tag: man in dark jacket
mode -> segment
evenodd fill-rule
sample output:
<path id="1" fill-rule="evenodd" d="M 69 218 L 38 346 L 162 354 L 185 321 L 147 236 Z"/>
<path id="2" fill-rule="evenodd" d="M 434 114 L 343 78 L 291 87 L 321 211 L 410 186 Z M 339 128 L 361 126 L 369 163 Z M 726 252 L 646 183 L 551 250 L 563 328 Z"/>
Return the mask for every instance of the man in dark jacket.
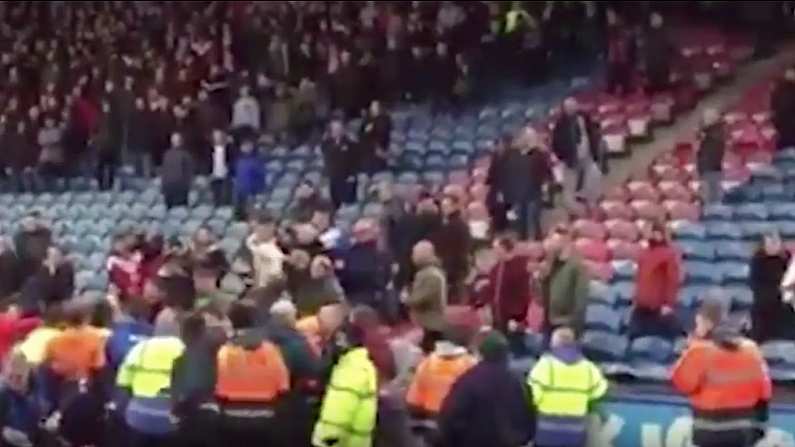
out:
<path id="1" fill-rule="evenodd" d="M 563 105 L 563 112 L 555 124 L 552 135 L 552 148 L 556 156 L 565 165 L 563 192 L 564 206 L 570 209 L 575 209 L 577 196 L 583 192 L 583 187 L 593 182 L 590 178 L 598 171 L 605 172 L 606 168 L 602 154 L 598 132 L 589 117 L 585 114 L 579 111 L 579 106 L 575 98 L 567 98 Z M 593 193 L 592 191 L 585 191 L 590 197 Z"/>
<path id="2" fill-rule="evenodd" d="M 330 124 L 328 137 L 324 140 L 322 147 L 327 175 L 329 179 L 331 198 L 336 209 L 343 204 L 355 203 L 357 192 L 357 177 L 358 155 L 355 144 L 347 138 L 342 121 L 335 120 Z"/>
<path id="3" fill-rule="evenodd" d="M 535 426 L 535 415 L 532 404 L 532 394 L 524 385 L 508 368 L 508 343 L 504 336 L 496 331 L 491 331 L 484 336 L 478 349 L 483 360 L 468 371 L 456 381 L 441 408 L 438 420 L 442 447 L 513 447 L 527 444 L 533 438 Z"/>
<path id="4" fill-rule="evenodd" d="M 778 136 L 778 148 L 785 148 L 795 146 L 795 67 L 790 67 L 785 71 L 784 78 L 776 86 L 771 95 L 771 107 L 773 114 L 773 120 Z"/>
<path id="5" fill-rule="evenodd" d="M 711 203 L 720 202 L 722 195 L 722 180 L 723 160 L 725 152 L 725 131 L 720 119 L 720 113 L 715 109 L 709 108 L 704 111 L 701 131 L 699 136 L 700 146 L 697 155 L 697 169 L 703 183 L 702 188 L 702 198 L 705 203 Z"/>
<path id="6" fill-rule="evenodd" d="M 362 154 L 362 171 L 371 174 L 387 169 L 390 136 L 392 125 L 392 118 L 383 110 L 380 101 L 373 101 L 370 105 L 368 113 L 362 124 L 360 132 L 360 142 Z"/>
<path id="7" fill-rule="evenodd" d="M 446 273 L 449 287 L 449 295 L 451 302 L 455 303 L 463 297 L 463 284 L 469 272 L 469 258 L 472 242 L 468 226 L 462 217 L 461 204 L 457 196 L 448 195 L 443 198 L 441 206 L 442 216 L 442 223 L 438 230 L 430 237 L 436 249 Z"/>
<path id="8" fill-rule="evenodd" d="M 391 264 L 387 256 L 379 249 L 377 241 L 377 228 L 374 222 L 368 219 L 362 219 L 353 226 L 353 245 L 337 259 L 338 275 L 348 300 L 353 305 L 364 305 L 381 310 L 381 300 L 389 280 Z"/>
<path id="9" fill-rule="evenodd" d="M 644 49 L 646 65 L 646 74 L 648 81 L 648 92 L 652 94 L 660 92 L 664 90 L 668 87 L 670 76 L 671 61 L 674 54 L 668 31 L 664 26 L 664 21 L 663 16 L 659 13 L 655 12 L 650 15 L 649 24 L 649 28 L 646 32 Z"/>
<path id="10" fill-rule="evenodd" d="M 523 239 L 532 238 L 538 240 L 541 236 L 541 217 L 542 195 L 543 186 L 552 178 L 550 162 L 548 157 L 539 146 L 538 135 L 534 129 L 528 128 L 517 141 L 513 142 L 503 156 L 499 158 L 492 186 L 500 196 L 497 202 L 504 203 L 517 226 L 517 230 Z"/>
<path id="11" fill-rule="evenodd" d="M 362 96 L 360 91 L 362 78 L 360 68 L 353 62 L 351 53 L 347 50 L 343 50 L 340 55 L 340 62 L 336 72 L 332 73 L 331 79 L 334 97 L 334 106 L 342 110 L 347 118 L 353 118 L 359 115 L 361 103 L 360 100 Z"/>
<path id="12" fill-rule="evenodd" d="M 19 272 L 21 280 L 23 281 L 34 273 L 39 268 L 46 257 L 48 248 L 52 243 L 52 236 L 51 231 L 42 223 L 40 212 L 34 211 L 20 221 L 20 230 L 16 235 L 14 239 L 14 244 L 17 255 L 19 259 Z"/>
<path id="13" fill-rule="evenodd" d="M 452 89 L 456 75 L 456 68 L 455 61 L 449 55 L 447 44 L 443 42 L 438 42 L 436 46 L 436 51 L 429 65 L 432 89 L 433 107 L 433 112 L 442 112 L 449 106 L 452 94 Z"/>
<path id="14" fill-rule="evenodd" d="M 23 312 L 27 315 L 39 314 L 45 307 L 71 299 L 74 291 L 74 269 L 71 263 L 66 260 L 61 249 L 55 246 L 49 246 L 46 258 L 36 271 L 26 280 L 22 287 L 21 300 Z"/>
<path id="15" fill-rule="evenodd" d="M 20 267 L 20 263 L 16 252 L 10 241 L 6 238 L 0 238 L 0 300 L 5 300 L 13 296 L 18 292 L 21 285 L 21 279 L 19 271 Z"/>
<path id="16" fill-rule="evenodd" d="M 167 207 L 187 206 L 189 193 L 193 182 L 194 168 L 194 161 L 189 151 L 184 147 L 182 134 L 174 133 L 171 137 L 171 148 L 164 154 L 161 174 L 162 186 L 162 190 Z"/>

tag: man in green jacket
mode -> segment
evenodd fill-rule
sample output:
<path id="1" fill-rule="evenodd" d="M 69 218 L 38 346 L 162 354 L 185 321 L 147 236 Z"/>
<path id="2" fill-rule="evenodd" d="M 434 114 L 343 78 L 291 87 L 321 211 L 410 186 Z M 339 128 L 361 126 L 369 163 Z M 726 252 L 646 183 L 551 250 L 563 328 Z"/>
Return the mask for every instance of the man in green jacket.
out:
<path id="1" fill-rule="evenodd" d="M 587 270 L 573 250 L 573 243 L 568 229 L 560 228 L 555 231 L 559 238 L 560 246 L 552 256 L 545 284 L 546 306 L 546 331 L 550 334 L 556 328 L 562 326 L 569 326 L 578 334 L 582 334 L 589 291 L 590 279 Z"/>

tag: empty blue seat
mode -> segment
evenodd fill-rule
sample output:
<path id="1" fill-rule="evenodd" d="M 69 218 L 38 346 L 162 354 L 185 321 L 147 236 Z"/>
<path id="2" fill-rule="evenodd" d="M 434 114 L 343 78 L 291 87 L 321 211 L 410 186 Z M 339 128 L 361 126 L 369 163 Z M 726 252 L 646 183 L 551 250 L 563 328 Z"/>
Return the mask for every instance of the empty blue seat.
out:
<path id="1" fill-rule="evenodd" d="M 749 287 L 739 285 L 724 288 L 724 292 L 731 300 L 733 309 L 738 310 L 749 310 L 753 303 L 753 293 Z"/>
<path id="2" fill-rule="evenodd" d="M 428 169 L 435 169 L 440 170 L 446 168 L 447 162 L 445 158 L 441 156 L 436 155 L 432 155 L 427 157 L 425 161 L 425 167 Z"/>
<path id="3" fill-rule="evenodd" d="M 717 267 L 720 269 L 723 277 L 723 281 L 729 283 L 742 283 L 744 284 L 748 282 L 749 272 L 749 265 L 746 263 L 732 262 L 720 263 Z"/>
<path id="4" fill-rule="evenodd" d="M 678 238 L 683 239 L 704 240 L 707 236 L 707 228 L 704 224 L 686 221 L 677 221 L 672 224 L 672 230 L 674 235 Z"/>
<path id="5" fill-rule="evenodd" d="M 768 217 L 768 209 L 763 203 L 748 203 L 737 206 L 734 213 L 736 218 L 747 220 L 766 220 Z"/>
<path id="6" fill-rule="evenodd" d="M 472 140 L 457 140 L 453 142 L 452 147 L 453 150 L 467 153 L 471 153 L 475 151 L 475 147 Z"/>
<path id="7" fill-rule="evenodd" d="M 688 285 L 680 290 L 678 300 L 681 307 L 688 308 L 694 308 L 698 306 L 704 296 L 710 288 L 709 286 L 699 285 Z"/>
<path id="8" fill-rule="evenodd" d="M 616 297 L 609 285 L 601 281 L 592 280 L 590 283 L 589 292 L 589 299 L 591 302 L 604 304 L 611 307 L 615 305 L 616 301 Z"/>
<path id="9" fill-rule="evenodd" d="M 632 280 L 635 276 L 637 272 L 637 263 L 631 260 L 620 260 L 611 262 L 611 265 L 613 269 L 614 275 L 614 280 Z"/>
<path id="10" fill-rule="evenodd" d="M 783 183 L 775 183 L 773 184 L 769 184 L 761 187 L 762 198 L 765 200 L 786 200 L 788 197 L 788 193 Z"/>
<path id="11" fill-rule="evenodd" d="M 616 311 L 610 307 L 599 304 L 592 304 L 587 307 L 585 318 L 586 327 L 589 329 L 601 330 L 618 333 L 622 326 L 623 318 L 623 314 Z"/>
<path id="12" fill-rule="evenodd" d="M 731 220 L 734 215 L 734 211 L 731 206 L 720 204 L 711 204 L 704 206 L 704 212 L 703 210 L 704 219 L 709 220 Z"/>
<path id="13" fill-rule="evenodd" d="M 748 243 L 735 241 L 723 241 L 714 245 L 717 258 L 719 259 L 734 260 L 749 260 L 753 254 L 753 249 Z"/>
<path id="14" fill-rule="evenodd" d="M 715 259 L 716 251 L 716 245 L 712 243 L 693 240 L 682 240 L 677 243 L 678 248 L 680 249 L 684 258 L 687 259 L 705 261 L 711 261 Z"/>
<path id="15" fill-rule="evenodd" d="M 740 240 L 744 237 L 743 229 L 738 225 L 734 223 L 717 221 L 706 226 L 706 230 L 707 236 L 711 239 L 721 239 Z"/>
<path id="16" fill-rule="evenodd" d="M 762 239 L 761 238 L 765 235 L 775 231 L 776 229 L 775 225 L 769 222 L 763 221 L 751 221 L 739 223 L 743 232 L 743 236 L 745 239 L 757 241 Z"/>
<path id="17" fill-rule="evenodd" d="M 722 270 L 717 269 L 713 263 L 700 262 L 694 261 L 686 261 L 684 267 L 688 280 L 694 282 L 714 284 L 721 284 L 723 278 L 723 274 Z"/>
<path id="18" fill-rule="evenodd" d="M 401 184 L 415 184 L 419 183 L 419 177 L 417 173 L 413 172 L 403 172 L 397 177 L 397 182 Z"/>
<path id="19" fill-rule="evenodd" d="M 624 360 L 629 343 L 627 338 L 617 334 L 601 331 L 589 330 L 584 333 L 582 339 L 583 348 L 587 356 L 591 359 L 598 362 L 612 362 Z"/>
<path id="20" fill-rule="evenodd" d="M 650 336 L 637 338 L 630 343 L 628 354 L 630 361 L 646 361 L 664 364 L 670 362 L 673 358 L 673 342 L 660 337 Z"/>
<path id="21" fill-rule="evenodd" d="M 761 347 L 762 353 L 770 366 L 784 366 L 795 367 L 795 342 L 791 341 L 778 340 L 764 343 Z"/>
<path id="22" fill-rule="evenodd" d="M 445 182 L 446 178 L 445 174 L 443 172 L 435 171 L 430 171 L 422 174 L 423 181 L 428 184 L 441 185 Z"/>

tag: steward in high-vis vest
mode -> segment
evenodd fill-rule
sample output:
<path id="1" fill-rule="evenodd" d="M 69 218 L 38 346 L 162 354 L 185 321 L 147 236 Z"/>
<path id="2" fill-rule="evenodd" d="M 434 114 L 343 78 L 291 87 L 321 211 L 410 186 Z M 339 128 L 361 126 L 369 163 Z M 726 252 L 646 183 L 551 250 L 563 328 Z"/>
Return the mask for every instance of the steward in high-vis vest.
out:
<path id="1" fill-rule="evenodd" d="M 234 336 L 220 348 L 217 357 L 217 380 L 215 393 L 220 409 L 222 438 L 226 444 L 236 446 L 253 445 L 282 445 L 278 441 L 276 420 L 279 398 L 290 389 L 289 374 L 279 348 L 272 343 L 265 340 L 262 332 L 254 328 L 256 322 L 255 307 L 239 301 L 231 308 L 229 316 L 235 331 Z"/>
<path id="2" fill-rule="evenodd" d="M 172 402 L 170 393 L 172 370 L 175 360 L 182 355 L 185 347 L 180 338 L 169 336 L 149 338 L 140 342 L 131 349 L 120 366 L 116 382 L 121 391 L 129 393 L 129 400 L 124 411 L 124 418 L 128 427 L 134 432 L 133 437 L 150 439 L 155 446 L 157 442 L 166 442 L 175 434 L 176 430 L 171 411 Z"/>
<path id="3" fill-rule="evenodd" d="M 690 400 L 693 413 L 693 443 L 699 447 L 751 447 L 764 436 L 768 415 L 768 404 L 772 394 L 772 386 L 765 360 L 754 342 L 741 336 L 725 322 L 727 313 L 726 307 L 720 300 L 710 299 L 704 301 L 696 317 L 695 336 L 672 370 L 672 381 L 675 388 Z"/>
<path id="4" fill-rule="evenodd" d="M 556 329 L 552 336 L 551 351 L 541 357 L 529 375 L 528 383 L 531 388 L 537 412 L 537 423 L 535 445 L 541 447 L 566 447 L 585 446 L 587 441 L 587 417 L 595 402 L 602 398 L 607 392 L 608 384 L 598 367 L 584 357 L 576 343 L 574 331 L 566 327 Z"/>
<path id="5" fill-rule="evenodd" d="M 366 349 L 363 345 L 364 334 L 361 328 L 350 325 L 338 334 L 337 344 L 344 346 L 342 352 L 333 368 L 323 401 L 319 418 L 315 426 L 312 438 L 312 445 L 316 447 L 371 447 L 376 424 L 377 408 L 377 371 Z"/>

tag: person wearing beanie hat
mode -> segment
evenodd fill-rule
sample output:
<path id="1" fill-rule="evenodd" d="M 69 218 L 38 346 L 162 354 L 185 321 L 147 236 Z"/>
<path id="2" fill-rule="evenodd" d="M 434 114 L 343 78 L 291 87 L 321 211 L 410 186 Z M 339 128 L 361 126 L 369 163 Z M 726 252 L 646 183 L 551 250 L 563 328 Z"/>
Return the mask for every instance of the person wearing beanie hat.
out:
<path id="1" fill-rule="evenodd" d="M 695 328 L 688 347 L 674 367 L 672 373 L 673 387 L 690 400 L 693 413 L 693 443 L 700 447 L 749 447 L 764 436 L 764 427 L 768 419 L 768 403 L 772 396 L 772 386 L 765 360 L 756 344 L 747 338 L 742 337 L 727 318 L 728 306 L 725 299 L 718 296 L 709 296 L 704 299 L 695 319 Z"/>
<path id="2" fill-rule="evenodd" d="M 526 444 L 533 439 L 535 424 L 535 413 L 532 405 L 527 400 L 528 396 L 532 401 L 532 393 L 524 385 L 508 368 L 508 340 L 498 331 L 490 331 L 484 334 L 479 344 L 479 354 L 483 360 L 463 374 L 455 383 L 443 403 L 438 417 L 439 435 L 439 447 L 513 447 Z"/>

